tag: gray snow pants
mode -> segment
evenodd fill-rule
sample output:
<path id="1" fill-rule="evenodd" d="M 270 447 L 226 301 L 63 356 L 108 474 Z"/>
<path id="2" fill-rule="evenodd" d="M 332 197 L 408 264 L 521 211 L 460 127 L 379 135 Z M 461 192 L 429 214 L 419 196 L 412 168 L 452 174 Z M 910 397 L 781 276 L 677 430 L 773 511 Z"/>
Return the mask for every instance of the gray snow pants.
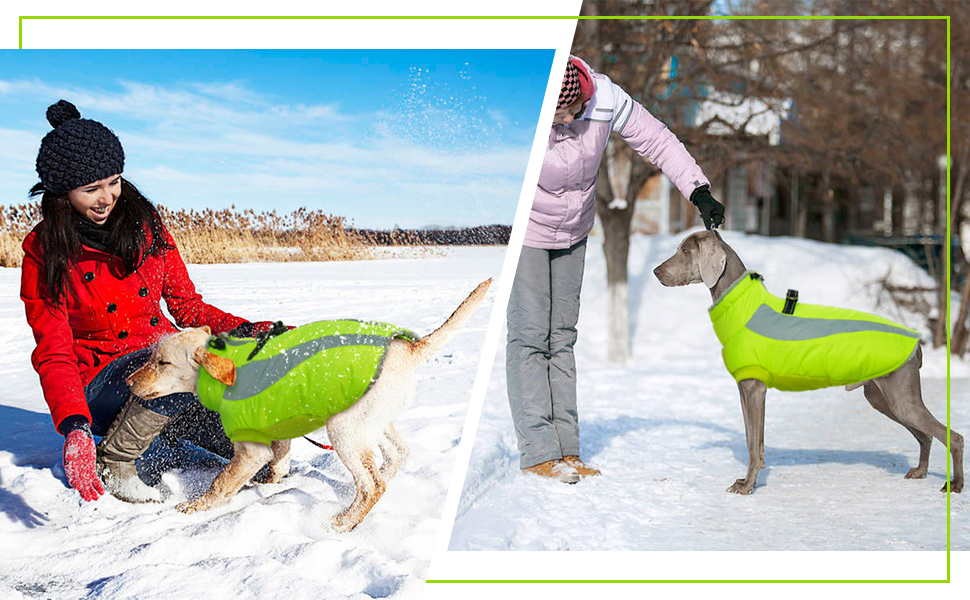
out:
<path id="1" fill-rule="evenodd" d="M 576 390 L 576 373 L 573 347 L 577 339 L 576 327 L 584 268 L 586 239 L 567 249 L 551 250 L 523 247 L 519 260 L 508 306 L 507 323 L 508 330 L 506 364 L 507 390 L 520 453 L 520 469 L 568 455 L 579 455 L 579 435 Z"/>

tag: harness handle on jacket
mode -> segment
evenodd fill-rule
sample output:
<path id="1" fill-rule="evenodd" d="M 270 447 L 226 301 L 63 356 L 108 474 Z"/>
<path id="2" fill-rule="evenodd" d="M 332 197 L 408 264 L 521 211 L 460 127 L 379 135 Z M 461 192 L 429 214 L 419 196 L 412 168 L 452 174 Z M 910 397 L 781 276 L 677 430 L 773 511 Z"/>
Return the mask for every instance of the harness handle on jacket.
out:
<path id="1" fill-rule="evenodd" d="M 783 310 L 783 314 L 793 315 L 798 299 L 798 291 L 796 290 L 790 289 L 787 291 L 785 304 Z"/>
<path id="2" fill-rule="evenodd" d="M 253 359 L 263 347 L 270 338 L 289 331 L 289 328 L 282 323 L 282 321 L 273 322 L 272 328 L 268 331 L 257 333 L 256 338 L 257 342 L 255 347 L 246 360 L 252 361 Z"/>

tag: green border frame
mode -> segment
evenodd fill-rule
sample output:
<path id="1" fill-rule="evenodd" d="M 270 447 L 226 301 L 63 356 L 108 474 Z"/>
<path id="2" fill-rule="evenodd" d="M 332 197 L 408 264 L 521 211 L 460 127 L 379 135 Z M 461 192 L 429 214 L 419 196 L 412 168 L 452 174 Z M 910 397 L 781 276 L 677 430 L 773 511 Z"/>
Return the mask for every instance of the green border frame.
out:
<path id="1" fill-rule="evenodd" d="M 738 16 L 489 16 L 420 16 L 408 15 L 386 16 L 289 16 L 19 16 L 18 49 L 23 49 L 23 21 L 28 20 L 578 20 L 946 20 L 947 81 L 946 120 L 946 179 L 947 183 L 946 240 L 948 245 L 951 237 L 950 196 L 951 188 L 950 129 L 950 49 L 951 35 L 949 15 L 933 16 Z M 845 579 L 839 580 L 813 579 L 691 579 L 604 580 L 588 579 L 564 580 L 504 580 L 496 579 L 474 580 L 426 580 L 426 583 L 951 583 L 950 544 L 951 491 L 950 460 L 948 455 L 946 474 L 947 535 L 946 540 L 946 579 L 898 579 L 878 580 Z M 948 333 L 946 342 L 947 354 L 946 370 L 947 376 L 947 451 L 949 456 L 950 445 L 950 342 Z M 950 253 L 946 252 L 946 281 L 947 287 L 946 320 L 948 327 L 950 320 Z"/>

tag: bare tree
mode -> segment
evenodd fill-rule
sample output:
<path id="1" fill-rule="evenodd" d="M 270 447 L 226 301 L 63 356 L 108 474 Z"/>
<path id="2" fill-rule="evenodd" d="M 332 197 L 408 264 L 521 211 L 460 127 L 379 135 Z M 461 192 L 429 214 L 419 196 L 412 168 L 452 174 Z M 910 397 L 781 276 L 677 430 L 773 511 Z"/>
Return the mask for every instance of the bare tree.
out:
<path id="1" fill-rule="evenodd" d="M 950 97 L 951 123 L 951 168 L 950 211 L 950 231 L 962 242 L 964 225 L 970 218 L 968 211 L 970 192 L 970 124 L 964 116 L 970 114 L 970 5 L 965 3 L 933 2 L 938 14 L 950 14 L 951 40 L 950 46 L 951 90 Z M 959 304 L 956 313 L 950 347 L 953 354 L 963 357 L 967 351 L 970 334 L 968 327 L 968 305 L 970 301 L 970 264 L 965 260 L 962 271 L 966 279 L 961 287 Z M 954 259 L 951 253 L 950 260 Z"/>
<path id="2" fill-rule="evenodd" d="M 628 20 L 580 20 L 572 50 L 591 64 L 595 70 L 607 73 L 635 98 L 649 108 L 656 103 L 658 87 L 673 53 L 688 51 L 699 32 L 708 26 L 703 21 L 681 20 L 650 21 Z M 623 174 L 609 168 L 609 161 L 602 162 L 597 189 L 596 211 L 603 229 L 609 292 L 609 361 L 623 363 L 629 358 L 630 348 L 627 262 L 629 253 L 630 229 L 637 194 L 649 178 L 659 172 L 657 168 L 641 158 L 622 142 L 611 147 L 608 152 L 625 154 L 631 167 Z M 584 4 L 583 15 L 640 16 L 682 16 L 707 14 L 713 0 L 657 0 L 652 2 L 627 2 L 609 1 Z"/>
<path id="3" fill-rule="evenodd" d="M 869 202 L 890 192 L 894 206 L 890 217 L 894 234 L 932 233 L 945 240 L 946 195 L 937 160 L 946 152 L 946 23 L 941 20 L 860 20 L 810 21 L 792 25 L 793 39 L 817 40 L 803 50 L 773 62 L 794 108 L 784 129 L 778 162 L 794 172 L 819 174 L 800 206 L 818 218 L 818 237 L 827 241 L 842 241 L 848 228 L 863 229 L 870 224 L 858 221 L 864 189 Z M 968 12 L 966 4 L 932 1 L 823 0 L 801 6 L 815 15 L 902 16 L 927 16 L 949 14 L 954 10 Z M 946 248 L 944 243 L 944 260 L 937 260 L 929 251 L 929 269 L 936 281 L 936 318 L 928 319 L 935 347 L 946 343 L 948 325 L 944 317 L 948 298 Z M 955 69 L 966 69 L 966 60 L 952 60 Z M 765 1 L 744 4 L 765 9 Z M 967 79 L 955 70 L 953 82 Z M 958 152 L 970 152 L 970 140 Z"/>
<path id="4" fill-rule="evenodd" d="M 869 16 L 963 15 L 952 18 L 953 115 L 966 114 L 970 106 L 965 92 L 970 85 L 970 40 L 962 24 L 970 22 L 970 4 L 933 0 L 916 1 L 850 0 L 737 0 L 716 5 L 736 15 L 859 15 L 859 20 L 652 20 L 580 21 L 573 50 L 604 72 L 671 127 L 722 193 L 730 172 L 753 164 L 785 173 L 791 187 L 788 199 L 794 233 L 837 243 L 854 231 L 871 231 L 878 214 L 898 233 L 944 233 L 946 196 L 937 161 L 946 152 L 946 23 L 941 20 L 876 20 Z M 629 352 L 626 289 L 630 225 L 637 193 L 658 169 L 636 156 L 623 144 L 611 144 L 608 154 L 617 158 L 603 164 L 597 191 L 597 214 L 603 227 L 610 300 L 610 360 L 624 361 Z M 953 119 L 954 186 L 951 225 L 956 232 L 968 219 L 970 187 L 970 122 Z M 707 1 L 678 2 L 657 0 L 652 2 L 597 2 L 584 5 L 584 15 L 662 15 L 670 17 L 707 14 L 712 5 Z M 947 261 L 930 262 L 937 283 L 936 310 L 940 317 L 930 321 L 935 346 L 946 341 Z M 750 125 L 768 111 L 781 121 L 781 144 L 757 133 Z M 969 337 L 966 302 L 956 320 L 954 336 L 964 349 Z M 723 115 L 745 107 L 747 118 L 725 119 Z M 893 212 L 882 216 L 883 196 L 891 196 Z M 697 119 L 697 106 L 720 107 Z M 671 79 L 671 58 L 676 56 L 677 76 Z"/>

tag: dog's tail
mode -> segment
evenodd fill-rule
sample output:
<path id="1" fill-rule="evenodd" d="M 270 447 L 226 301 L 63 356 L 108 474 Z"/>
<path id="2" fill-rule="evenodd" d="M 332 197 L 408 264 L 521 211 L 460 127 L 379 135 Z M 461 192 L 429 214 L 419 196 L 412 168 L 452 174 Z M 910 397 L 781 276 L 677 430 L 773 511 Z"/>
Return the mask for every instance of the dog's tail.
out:
<path id="1" fill-rule="evenodd" d="M 411 344 L 411 349 L 418 362 L 422 362 L 432 356 L 456 333 L 475 311 L 481 303 L 493 279 L 490 278 L 477 286 L 444 323 L 431 333 L 417 341 Z"/>

